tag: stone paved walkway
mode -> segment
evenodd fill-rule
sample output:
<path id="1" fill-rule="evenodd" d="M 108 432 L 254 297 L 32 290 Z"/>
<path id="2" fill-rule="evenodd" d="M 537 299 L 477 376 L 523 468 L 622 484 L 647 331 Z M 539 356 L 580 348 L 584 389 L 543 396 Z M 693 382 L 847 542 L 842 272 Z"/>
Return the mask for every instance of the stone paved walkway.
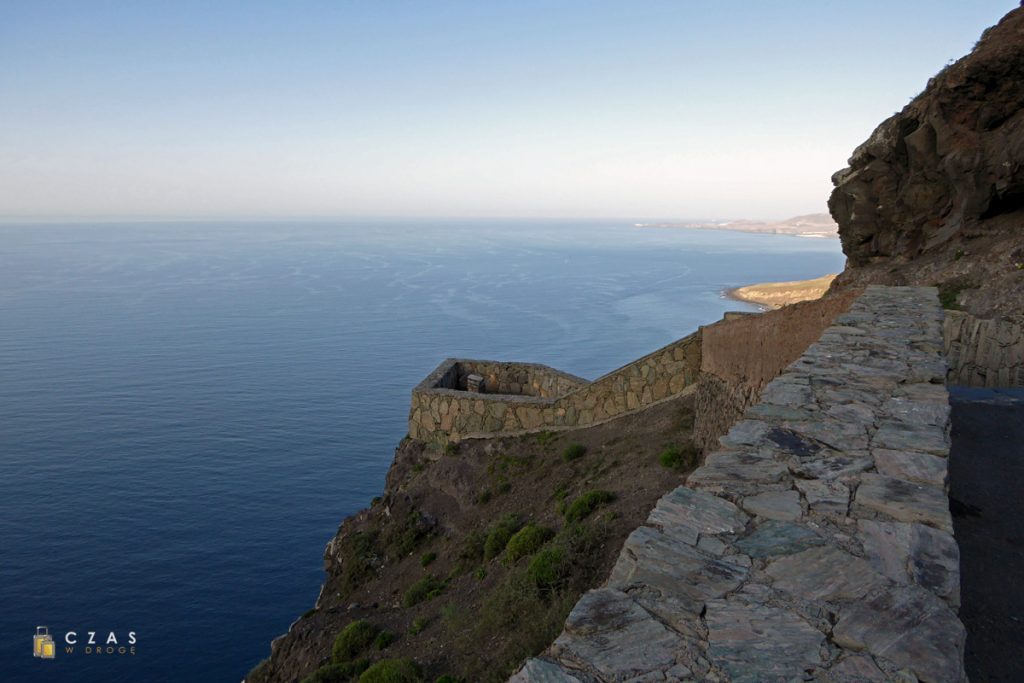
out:
<path id="1" fill-rule="evenodd" d="M 942 313 L 934 289 L 870 287 L 799 360 L 764 390 L 761 404 L 753 406 L 685 485 L 667 494 L 626 542 L 606 586 L 586 593 L 571 612 L 562 634 L 542 656 L 531 660 L 510 680 L 515 683 L 621 681 L 732 681 L 738 683 L 786 681 L 885 681 L 962 683 L 965 631 L 959 619 L 959 556 L 945 491 L 949 422 L 941 331 Z"/>

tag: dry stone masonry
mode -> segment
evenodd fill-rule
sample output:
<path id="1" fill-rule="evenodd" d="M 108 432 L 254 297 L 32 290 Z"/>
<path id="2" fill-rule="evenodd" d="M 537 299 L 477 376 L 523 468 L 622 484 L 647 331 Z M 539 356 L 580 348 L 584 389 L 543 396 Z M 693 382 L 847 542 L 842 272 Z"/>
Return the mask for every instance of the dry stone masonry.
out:
<path id="1" fill-rule="evenodd" d="M 978 387 L 1024 387 L 1024 328 L 1007 320 L 982 319 L 961 311 L 947 311 L 944 327 L 944 337 L 946 354 L 950 365 L 948 380 L 949 384 Z"/>
<path id="2" fill-rule="evenodd" d="M 409 418 L 409 434 L 412 438 L 441 445 L 467 438 L 548 429 L 554 430 L 592 425 L 654 404 L 677 395 L 696 383 L 701 361 L 701 334 L 699 330 L 592 382 L 543 365 L 459 359 L 447 359 L 413 390 Z M 481 393 L 468 391 L 470 374 L 483 378 Z"/>
<path id="3" fill-rule="evenodd" d="M 740 683 L 787 681 L 964 683 L 964 628 L 959 620 L 959 553 L 952 531 L 946 488 L 949 418 L 942 340 L 943 315 L 934 288 L 871 287 L 783 374 L 768 384 L 761 396 L 687 482 L 660 499 L 645 524 L 631 533 L 605 586 L 584 595 L 569 615 L 563 632 L 543 655 L 529 661 L 511 678 L 512 683 L 623 681 L 712 681 Z"/>

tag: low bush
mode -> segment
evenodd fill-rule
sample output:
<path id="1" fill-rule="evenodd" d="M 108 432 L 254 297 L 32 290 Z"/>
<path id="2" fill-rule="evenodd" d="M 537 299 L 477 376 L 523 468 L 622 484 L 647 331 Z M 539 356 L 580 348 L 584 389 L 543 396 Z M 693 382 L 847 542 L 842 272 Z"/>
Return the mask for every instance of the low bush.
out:
<path id="1" fill-rule="evenodd" d="M 484 548 L 487 537 L 487 532 L 480 530 L 475 530 L 467 534 L 464 539 L 458 555 L 459 560 L 470 562 L 481 560 L 484 554 Z"/>
<path id="2" fill-rule="evenodd" d="M 389 631 L 383 630 L 377 634 L 377 636 L 374 641 L 374 646 L 378 651 L 383 650 L 393 643 L 396 638 L 395 634 Z"/>
<path id="3" fill-rule="evenodd" d="M 508 561 L 513 563 L 522 558 L 532 555 L 538 551 L 542 545 L 554 536 L 554 532 L 550 529 L 530 523 L 511 536 L 505 548 Z"/>
<path id="4" fill-rule="evenodd" d="M 407 590 L 403 597 L 402 603 L 404 607 L 411 607 L 425 601 L 433 598 L 440 594 L 444 588 L 444 584 L 441 580 L 434 576 L 428 575 L 415 583 Z"/>
<path id="5" fill-rule="evenodd" d="M 527 567 L 527 575 L 532 583 L 539 589 L 550 589 L 563 579 L 566 575 L 568 570 L 566 559 L 566 554 L 563 548 L 559 546 L 553 546 L 542 550 L 533 557 Z"/>
<path id="6" fill-rule="evenodd" d="M 364 620 L 360 620 L 351 623 L 336 636 L 332 650 L 332 662 L 337 663 L 349 662 L 366 649 L 374 640 L 380 631 L 378 627 Z"/>
<path id="7" fill-rule="evenodd" d="M 584 519 L 600 506 L 611 502 L 615 500 L 615 496 L 610 492 L 603 490 L 592 490 L 583 494 L 573 501 L 565 510 L 564 516 L 567 522 L 575 522 Z"/>
<path id="8" fill-rule="evenodd" d="M 429 620 L 425 617 L 421 616 L 414 619 L 410 627 L 409 631 L 410 635 L 416 635 L 423 631 L 429 623 Z"/>
<path id="9" fill-rule="evenodd" d="M 302 683 L 349 683 L 366 670 L 370 665 L 370 661 L 365 658 L 354 662 L 336 663 L 322 666 L 309 676 L 302 680 Z"/>
<path id="10" fill-rule="evenodd" d="M 358 679 L 358 683 L 421 683 L 423 679 L 418 666 L 412 661 L 408 659 L 383 659 L 372 665 L 363 672 Z"/>
<path id="11" fill-rule="evenodd" d="M 586 447 L 578 443 L 572 443 L 563 450 L 562 459 L 567 462 L 571 462 L 584 456 L 587 450 Z"/>
<path id="12" fill-rule="evenodd" d="M 387 556 L 395 560 L 399 560 L 409 555 L 431 535 L 431 529 L 429 523 L 416 509 L 410 509 L 406 514 L 393 517 L 391 522 L 385 529 L 382 535 Z"/>
<path id="13" fill-rule="evenodd" d="M 512 535 L 520 529 L 521 525 L 516 515 L 511 514 L 492 525 L 489 530 L 484 544 L 483 553 L 483 559 L 488 562 L 502 553 Z"/>
<path id="14" fill-rule="evenodd" d="M 426 567 L 432 563 L 437 557 L 437 552 L 428 552 L 421 556 L 420 562 L 422 567 Z"/>
<path id="15" fill-rule="evenodd" d="M 690 469 L 697 464 L 698 450 L 690 444 L 685 446 L 671 446 L 662 451 L 659 457 L 660 464 L 669 469 L 680 471 Z"/>

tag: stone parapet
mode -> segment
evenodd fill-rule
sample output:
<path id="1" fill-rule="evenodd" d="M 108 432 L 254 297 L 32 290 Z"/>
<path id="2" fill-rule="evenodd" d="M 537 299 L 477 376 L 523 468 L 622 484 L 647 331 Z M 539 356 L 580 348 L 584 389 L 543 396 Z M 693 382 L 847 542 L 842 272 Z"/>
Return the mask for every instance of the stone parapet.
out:
<path id="1" fill-rule="evenodd" d="M 966 683 L 963 662 L 965 631 L 956 614 L 959 604 L 959 550 L 954 539 L 946 489 L 949 419 L 942 340 L 943 313 L 933 288 L 871 287 L 765 390 L 686 483 L 661 498 L 645 523 L 629 536 L 605 586 L 584 595 L 569 615 L 563 632 L 545 653 L 529 661 L 509 680 L 516 683 L 622 681 L 712 681 L 742 683 L 774 681 L 923 681 L 929 683 Z"/>
<path id="2" fill-rule="evenodd" d="M 409 418 L 410 438 L 442 445 L 467 438 L 512 434 L 545 429 L 556 430 L 590 426 L 649 406 L 680 394 L 695 383 L 700 369 L 701 335 L 698 331 L 591 382 L 543 365 L 460 359 L 447 359 L 413 390 Z M 484 393 L 466 392 L 466 378 L 470 373 L 484 377 Z"/>

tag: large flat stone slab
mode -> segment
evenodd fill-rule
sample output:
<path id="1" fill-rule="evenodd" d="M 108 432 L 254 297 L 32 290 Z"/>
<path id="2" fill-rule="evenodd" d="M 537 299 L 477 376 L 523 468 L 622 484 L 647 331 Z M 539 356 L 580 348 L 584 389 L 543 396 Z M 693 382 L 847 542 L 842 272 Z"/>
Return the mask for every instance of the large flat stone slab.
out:
<path id="1" fill-rule="evenodd" d="M 770 491 L 744 498 L 741 504 L 745 511 L 755 516 L 770 520 L 789 521 L 797 521 L 802 515 L 799 492 L 791 490 L 788 491 Z"/>
<path id="2" fill-rule="evenodd" d="M 783 557 L 769 564 L 765 571 L 774 579 L 773 586 L 802 600 L 813 601 L 843 599 L 854 599 L 862 597 L 869 591 L 884 584 L 885 579 L 873 570 L 866 561 L 832 546 L 823 546 L 809 549 L 796 554 Z"/>
<path id="3" fill-rule="evenodd" d="M 866 557 L 873 569 L 900 584 L 914 583 L 931 591 L 955 608 L 960 605 L 959 549 L 951 534 L 920 524 L 858 520 L 858 535 L 862 542 Z"/>
<path id="4" fill-rule="evenodd" d="M 919 522 L 952 533 L 952 522 L 948 506 L 948 499 L 944 491 L 933 486 L 920 484 L 873 473 L 863 474 L 854 502 L 854 509 L 875 511 L 904 522 Z"/>
<path id="5" fill-rule="evenodd" d="M 916 586 L 902 586 L 883 591 L 873 599 L 852 603 L 840 611 L 839 618 L 833 632 L 833 640 L 842 647 L 858 650 L 866 649 L 873 655 L 887 659 L 898 666 L 908 668 L 924 683 L 967 683 L 963 667 L 963 654 L 966 635 L 964 627 L 945 603 L 926 590 Z"/>
<path id="6" fill-rule="evenodd" d="M 882 448 L 896 450 L 916 450 L 943 456 L 947 455 L 949 450 L 949 441 L 944 427 L 924 424 L 908 424 L 903 422 L 889 421 L 881 424 L 873 436 L 871 442 L 873 448 Z"/>
<path id="7" fill-rule="evenodd" d="M 909 451 L 898 451 L 886 449 L 876 449 L 873 453 L 877 470 L 884 475 L 913 482 L 926 484 L 941 488 L 945 487 L 947 476 L 947 458 L 925 453 Z"/>
<path id="8" fill-rule="evenodd" d="M 705 600 L 720 597 L 737 588 L 747 576 L 747 567 L 739 563 L 736 556 L 721 558 L 710 556 L 656 529 L 644 526 L 637 529 L 628 537 L 608 580 L 607 586 L 625 591 L 636 587 L 658 591 L 663 595 L 689 601 L 689 610 L 699 613 Z"/>
<path id="9" fill-rule="evenodd" d="M 508 683 L 580 683 L 580 679 L 572 675 L 558 664 L 537 658 L 532 658 L 525 663 L 521 669 L 510 678 Z"/>
<path id="10" fill-rule="evenodd" d="M 766 521 L 747 537 L 736 541 L 735 545 L 740 551 L 753 558 L 759 558 L 792 554 L 826 543 L 819 535 L 804 525 L 787 522 L 775 521 Z"/>
<path id="11" fill-rule="evenodd" d="M 808 668 L 813 669 L 822 665 L 821 651 L 826 636 L 794 613 L 774 607 L 750 604 L 745 601 L 716 600 L 708 603 L 705 618 L 708 627 L 709 657 L 713 664 L 726 671 L 733 683 L 763 683 L 767 681 L 801 679 Z"/>
<path id="12" fill-rule="evenodd" d="M 710 454 L 702 466 L 689 475 L 687 482 L 689 486 L 700 488 L 719 488 L 726 487 L 738 489 L 765 487 L 788 480 L 789 476 L 787 467 L 774 459 L 756 456 L 748 453 L 728 451 Z"/>
<path id="13" fill-rule="evenodd" d="M 700 535 L 714 535 L 724 533 L 735 533 L 743 530 L 749 517 L 733 504 L 709 493 L 681 486 L 666 494 L 658 501 L 648 518 L 647 523 L 661 528 L 667 534 L 678 538 L 692 545 L 696 544 Z"/>
<path id="14" fill-rule="evenodd" d="M 565 624 L 565 631 L 555 642 L 552 649 L 559 660 L 577 662 L 582 667 L 592 670 L 605 680 L 623 681 L 655 672 L 663 672 L 677 665 L 677 654 L 684 644 L 679 636 L 656 620 L 621 591 L 605 588 L 587 592 L 572 610 Z"/>
<path id="15" fill-rule="evenodd" d="M 825 481 L 831 481 L 848 479 L 868 470 L 874 466 L 874 461 L 869 455 L 831 454 L 826 457 L 806 459 L 790 463 L 790 468 L 793 473 L 803 478 Z"/>
<path id="16" fill-rule="evenodd" d="M 850 494 L 847 486 L 837 481 L 826 481 L 814 479 L 798 479 L 794 481 L 796 487 L 805 497 L 810 512 L 837 517 L 845 517 L 848 511 Z"/>

